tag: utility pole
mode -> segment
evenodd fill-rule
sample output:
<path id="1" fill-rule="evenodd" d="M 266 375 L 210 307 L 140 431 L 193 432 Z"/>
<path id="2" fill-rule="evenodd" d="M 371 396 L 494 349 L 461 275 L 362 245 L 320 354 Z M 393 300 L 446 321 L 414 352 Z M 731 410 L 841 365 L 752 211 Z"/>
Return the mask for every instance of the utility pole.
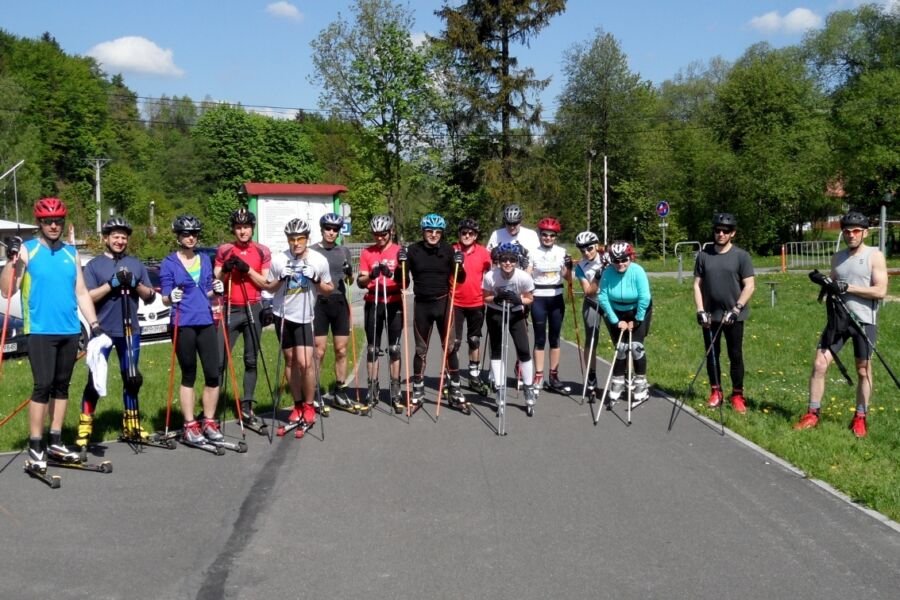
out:
<path id="1" fill-rule="evenodd" d="M 608 169 L 607 156 L 604 154 L 604 167 L 603 190 L 603 221 L 604 225 L 603 230 L 603 242 L 605 246 L 608 245 L 608 198 L 607 194 L 608 190 L 607 185 Z"/>
<path id="2" fill-rule="evenodd" d="M 591 196 L 592 174 L 592 162 L 597 153 L 592 147 L 588 152 L 587 181 L 587 208 L 586 212 L 587 216 L 587 225 L 586 230 L 591 231 Z"/>
<path id="3" fill-rule="evenodd" d="M 95 169 L 95 188 L 96 210 L 96 231 L 99 235 L 102 226 L 101 222 L 102 218 L 101 203 L 101 175 L 100 177 L 101 168 L 111 161 L 111 159 L 105 158 L 89 158 L 84 161 L 90 164 L 93 164 Z"/>

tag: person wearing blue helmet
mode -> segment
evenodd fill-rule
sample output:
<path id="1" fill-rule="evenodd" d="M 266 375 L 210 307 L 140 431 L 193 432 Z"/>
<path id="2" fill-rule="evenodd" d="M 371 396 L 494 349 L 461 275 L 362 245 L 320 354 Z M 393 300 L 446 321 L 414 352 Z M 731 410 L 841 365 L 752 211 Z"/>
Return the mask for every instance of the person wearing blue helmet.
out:
<path id="1" fill-rule="evenodd" d="M 451 347 L 456 343 L 452 329 L 447 336 L 448 310 L 452 307 L 451 292 L 451 280 L 455 271 L 457 283 L 465 282 L 464 255 L 456 250 L 442 238 L 447 224 L 442 216 L 430 212 L 422 218 L 420 224 L 423 235 L 423 240 L 399 250 L 398 261 L 407 263 L 407 276 L 415 280 L 414 301 L 414 327 L 415 347 L 412 404 L 419 407 L 424 399 L 424 374 L 431 330 L 436 324 L 442 342 L 446 339 Z M 450 378 L 450 406 L 468 413 L 468 407 L 461 389 L 458 359 L 453 352 L 449 354 L 447 367 Z M 402 277 L 402 268 L 394 271 L 395 280 L 400 281 Z"/>

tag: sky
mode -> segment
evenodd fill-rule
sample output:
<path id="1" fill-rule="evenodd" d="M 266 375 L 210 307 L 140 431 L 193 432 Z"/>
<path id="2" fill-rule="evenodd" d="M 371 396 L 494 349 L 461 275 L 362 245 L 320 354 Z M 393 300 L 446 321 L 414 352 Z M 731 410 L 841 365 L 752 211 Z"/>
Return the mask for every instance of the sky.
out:
<path id="1" fill-rule="evenodd" d="M 151 2 L 95 0 L 0 0 L 0 27 L 8 33 L 33 39 L 48 31 L 66 53 L 96 57 L 106 74 L 123 74 L 126 85 L 141 97 L 184 96 L 243 104 L 260 112 L 289 116 L 294 109 L 318 110 L 320 87 L 308 79 L 313 74 L 310 42 L 339 15 L 351 20 L 353 0 L 155 0 Z M 512 47 L 521 64 L 533 67 L 540 78 L 551 77 L 551 84 L 540 96 L 545 116 L 552 117 L 564 82 L 562 72 L 566 50 L 594 39 L 598 28 L 615 36 L 628 59 L 632 71 L 657 84 L 671 78 L 694 61 L 707 61 L 718 55 L 732 62 L 754 43 L 766 41 L 776 48 L 800 42 L 807 31 L 821 27 L 830 12 L 858 7 L 862 0 L 647 0 L 643 1 L 569 0 L 565 12 L 557 16 L 532 41 L 530 47 Z M 415 18 L 414 39 L 441 33 L 442 23 L 433 13 L 444 3 L 439 0 L 398 1 L 412 9 Z M 882 4 L 897 4 L 900 0 L 874 0 Z"/>

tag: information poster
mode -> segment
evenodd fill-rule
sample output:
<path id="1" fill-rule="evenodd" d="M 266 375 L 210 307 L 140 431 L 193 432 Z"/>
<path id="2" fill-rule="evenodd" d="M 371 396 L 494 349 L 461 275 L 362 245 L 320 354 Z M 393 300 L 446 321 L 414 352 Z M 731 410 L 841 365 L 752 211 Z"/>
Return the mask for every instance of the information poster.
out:
<path id="1" fill-rule="evenodd" d="M 301 218 L 307 221 L 311 227 L 309 244 L 311 245 L 321 240 L 321 234 L 319 226 L 319 219 L 325 214 L 333 211 L 333 202 L 331 196 L 287 196 L 269 197 L 259 196 L 257 202 L 257 233 L 259 242 L 269 247 L 273 254 L 288 249 L 284 228 L 291 219 Z"/>

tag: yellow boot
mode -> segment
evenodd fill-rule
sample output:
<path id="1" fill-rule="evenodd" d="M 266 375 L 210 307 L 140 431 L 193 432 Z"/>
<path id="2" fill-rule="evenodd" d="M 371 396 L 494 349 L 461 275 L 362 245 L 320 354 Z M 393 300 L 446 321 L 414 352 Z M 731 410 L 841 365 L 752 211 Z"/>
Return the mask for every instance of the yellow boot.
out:
<path id="1" fill-rule="evenodd" d="M 75 442 L 76 446 L 83 448 L 87 448 L 92 431 L 93 415 L 86 414 L 82 413 L 79 419 L 79 423 L 77 429 L 77 436 Z"/>
<path id="2" fill-rule="evenodd" d="M 139 439 L 146 440 L 149 438 L 149 434 L 144 430 L 140 423 L 140 418 L 137 410 L 131 409 L 126 409 L 123 414 L 123 438 L 128 439 Z"/>

